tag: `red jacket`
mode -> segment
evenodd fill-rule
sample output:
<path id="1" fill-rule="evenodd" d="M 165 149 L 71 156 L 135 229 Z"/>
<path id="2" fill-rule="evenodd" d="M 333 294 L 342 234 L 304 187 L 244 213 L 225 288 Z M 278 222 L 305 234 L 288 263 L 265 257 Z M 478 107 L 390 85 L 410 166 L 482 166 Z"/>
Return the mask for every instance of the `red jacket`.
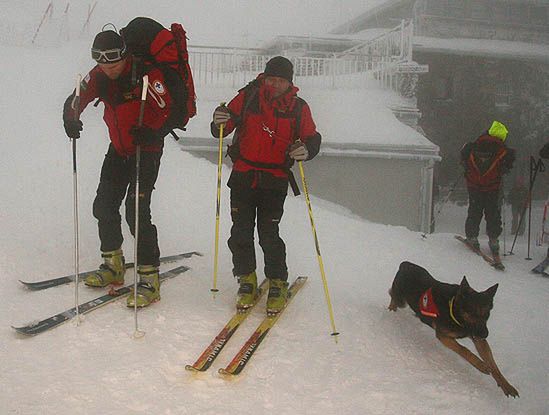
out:
<path id="1" fill-rule="evenodd" d="M 259 89 L 248 105 L 243 118 L 236 126 L 235 118 L 240 119 L 246 99 L 246 87 L 227 105 L 234 117 L 225 126 L 224 133 L 228 135 L 236 128 L 238 136 L 241 158 L 237 159 L 233 166 L 233 171 L 244 172 L 252 170 L 266 171 L 276 177 L 288 177 L 283 167 L 287 159 L 288 147 L 298 138 L 307 145 L 310 160 L 319 153 L 321 136 L 316 129 L 309 106 L 303 101 L 301 108 L 300 131 L 296 133 L 296 116 L 295 111 L 298 99 L 297 94 L 298 88 L 292 85 L 288 91 L 280 97 L 272 98 L 272 90 L 263 83 L 262 76 L 258 77 Z M 255 163 L 280 165 L 280 168 L 269 168 L 249 165 L 246 160 Z M 216 136 L 215 132 L 216 128 L 212 126 L 212 133 Z"/>
<path id="2" fill-rule="evenodd" d="M 118 154 L 125 157 L 135 154 L 136 147 L 133 143 L 133 138 L 130 134 L 131 127 L 138 124 L 141 95 L 141 81 L 137 86 L 131 87 L 131 74 L 132 60 L 130 57 L 121 76 L 115 80 L 109 79 L 98 66 L 94 67 L 83 80 L 81 84 L 80 111 L 82 112 L 91 101 L 99 97 L 104 104 L 104 113 L 103 118 L 109 130 L 109 136 L 113 146 Z M 160 141 L 155 145 L 142 146 L 142 151 L 157 152 L 162 150 L 162 139 L 174 126 L 173 119 L 177 117 L 178 105 L 175 105 L 170 90 L 177 77 L 173 77 L 169 74 L 165 74 L 155 66 L 145 71 L 149 78 L 149 85 L 143 120 L 143 125 L 157 131 Z M 64 117 L 74 117 L 73 93 L 65 103 Z"/>
<path id="3" fill-rule="evenodd" d="M 462 161 L 465 167 L 465 175 L 467 183 L 467 187 L 472 190 L 484 192 L 496 191 L 500 189 L 502 184 L 502 176 L 511 169 L 514 159 L 514 151 L 506 147 L 504 143 L 498 138 L 486 134 L 479 137 L 475 142 L 466 144 L 463 148 L 461 153 Z"/>

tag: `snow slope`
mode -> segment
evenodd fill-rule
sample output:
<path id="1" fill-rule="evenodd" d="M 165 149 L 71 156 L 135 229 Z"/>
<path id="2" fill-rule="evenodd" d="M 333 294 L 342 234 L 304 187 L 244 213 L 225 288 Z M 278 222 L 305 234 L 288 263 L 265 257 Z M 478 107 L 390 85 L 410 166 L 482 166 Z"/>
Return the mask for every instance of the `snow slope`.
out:
<path id="1" fill-rule="evenodd" d="M 524 261 L 524 240 L 515 251 L 521 254 L 506 258 L 507 272 L 496 272 L 453 240 L 454 229 L 425 238 L 403 228 L 370 223 L 352 215 L 341 208 L 312 197 L 313 209 L 340 337 L 337 345 L 331 337 L 329 321 L 304 199 L 288 197 L 281 233 L 287 244 L 290 275 L 309 275 L 309 282 L 287 310 L 238 380 L 230 383 L 210 372 L 196 377 L 184 371 L 184 365 L 194 361 L 232 313 L 236 289 L 226 242 L 230 226 L 227 188 L 223 187 L 219 295 L 211 298 L 216 166 L 183 151 L 169 138 L 152 206 L 163 255 L 190 250 L 201 250 L 205 256 L 185 261 L 193 268 L 162 287 L 162 301 L 139 313 L 139 325 L 147 334 L 140 340 L 133 339 L 133 313 L 120 301 L 87 315 L 77 328 L 72 322 L 34 338 L 21 338 L 9 327 L 36 320 L 74 306 L 74 285 L 38 292 L 26 292 L 17 279 L 38 280 L 72 272 L 72 188 L 71 147 L 62 130 L 60 107 L 73 85 L 74 73 L 90 68 L 87 54 L 73 55 L 74 49 L 33 49 L 0 46 L 4 75 L 0 80 L 0 135 L 3 149 L 0 161 L 0 360 L 0 413 L 5 414 L 261 414 L 547 414 L 549 354 L 548 314 L 549 280 L 528 274 L 528 269 L 544 255 L 544 248 L 533 247 L 533 262 Z M 465 274 L 473 287 L 481 289 L 500 283 L 490 323 L 490 342 L 501 371 L 520 392 L 520 399 L 506 399 L 491 377 L 483 375 L 437 342 L 431 329 L 419 322 L 409 310 L 389 313 L 387 292 L 400 262 L 406 259 L 424 266 L 438 279 L 458 283 Z M 99 110 L 89 107 L 82 117 L 85 132 L 78 142 L 81 255 L 81 270 L 98 266 L 98 241 L 91 206 L 107 141 Z M 220 356 L 213 370 L 227 363 L 261 318 L 261 304 Z M 97 292 L 82 286 L 79 291 L 81 301 L 97 296 Z M 124 247 L 128 259 L 133 257 L 131 238 L 127 237 Z M 456 209 L 452 220 L 464 215 L 464 209 Z M 343 106 L 347 104 L 343 92 L 338 102 Z"/>

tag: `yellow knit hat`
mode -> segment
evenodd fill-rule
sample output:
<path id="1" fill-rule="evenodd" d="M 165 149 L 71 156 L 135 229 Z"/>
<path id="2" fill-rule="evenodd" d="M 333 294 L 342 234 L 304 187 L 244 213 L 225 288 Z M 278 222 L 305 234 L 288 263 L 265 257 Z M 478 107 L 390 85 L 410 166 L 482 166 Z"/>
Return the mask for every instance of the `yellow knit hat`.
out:
<path id="1" fill-rule="evenodd" d="M 508 131 L 504 124 L 501 123 L 497 121 L 493 121 L 492 125 L 489 130 L 488 132 L 490 136 L 496 137 L 500 139 L 504 142 L 506 139 L 508 132 Z"/>

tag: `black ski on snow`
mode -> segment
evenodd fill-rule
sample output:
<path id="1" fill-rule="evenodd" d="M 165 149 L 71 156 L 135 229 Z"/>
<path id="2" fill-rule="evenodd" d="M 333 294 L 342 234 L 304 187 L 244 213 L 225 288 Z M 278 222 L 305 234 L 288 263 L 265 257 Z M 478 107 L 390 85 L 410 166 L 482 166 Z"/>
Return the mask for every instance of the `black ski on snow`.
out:
<path id="1" fill-rule="evenodd" d="M 73 282 L 75 279 L 75 274 L 36 282 L 31 282 L 19 281 L 27 288 L 32 291 L 41 290 Z M 178 261 L 178 260 L 191 257 L 193 255 L 203 256 L 200 252 L 193 251 L 175 255 L 162 257 L 160 259 L 160 263 L 164 264 Z M 92 270 L 79 273 L 79 278 L 83 279 L 90 275 L 94 274 L 98 270 Z M 132 263 L 125 264 L 126 269 L 131 269 L 135 265 Z"/>
<path id="2" fill-rule="evenodd" d="M 547 257 L 531 270 L 531 272 L 538 274 L 545 277 L 549 277 L 549 273 L 545 271 L 549 265 L 549 257 Z"/>
<path id="3" fill-rule="evenodd" d="M 76 316 L 76 306 L 53 316 L 38 322 L 33 322 L 21 327 L 11 327 L 22 335 L 33 336 L 42 333 L 58 326 L 70 320 Z M 104 305 L 126 296 L 129 294 L 134 284 L 129 284 L 92 300 L 86 302 L 79 305 L 79 313 L 84 314 L 94 310 Z M 161 282 L 174 277 L 191 269 L 186 266 L 180 266 L 160 274 L 159 278 Z"/>
<path id="4" fill-rule="evenodd" d="M 481 250 L 474 247 L 468 243 L 464 237 L 459 235 L 455 235 L 455 238 L 460 241 L 464 244 L 473 252 L 480 256 L 489 264 L 496 269 L 501 271 L 505 270 L 505 267 L 499 259 L 499 261 L 492 257 L 486 254 Z"/>
<path id="5" fill-rule="evenodd" d="M 267 315 L 254 332 L 237 353 L 228 365 L 223 369 L 218 370 L 219 374 L 226 378 L 230 378 L 239 374 L 240 374 L 250 360 L 252 356 L 272 328 L 295 295 L 303 286 L 307 280 L 307 277 L 298 277 L 290 287 L 288 291 L 288 299 L 285 308 L 275 315 Z"/>
<path id="6" fill-rule="evenodd" d="M 236 331 L 245 320 L 251 312 L 253 308 L 259 301 L 266 290 L 267 284 L 267 279 L 264 279 L 259 288 L 259 293 L 253 305 L 245 310 L 237 310 L 232 317 L 226 324 L 220 332 L 206 348 L 193 365 L 186 365 L 184 369 L 194 372 L 204 372 L 209 369 L 224 347 Z"/>

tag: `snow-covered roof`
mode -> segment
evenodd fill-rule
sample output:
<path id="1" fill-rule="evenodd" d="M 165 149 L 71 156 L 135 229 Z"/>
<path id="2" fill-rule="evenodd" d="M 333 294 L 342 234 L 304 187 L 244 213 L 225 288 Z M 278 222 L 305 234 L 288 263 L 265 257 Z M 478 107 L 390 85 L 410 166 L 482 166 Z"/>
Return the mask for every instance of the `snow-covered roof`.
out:
<path id="1" fill-rule="evenodd" d="M 348 21 L 344 23 L 337 26 L 331 30 L 331 33 L 345 33 L 349 31 L 348 29 L 372 17 L 380 14 L 393 7 L 405 2 L 410 2 L 410 0 L 373 0 L 364 5 L 365 9 L 362 13 Z"/>
<path id="2" fill-rule="evenodd" d="M 414 129 L 400 122 L 390 108 L 403 105 L 402 99 L 396 94 L 376 87 L 355 89 L 335 89 L 306 86 L 300 87 L 298 79 L 296 83 L 300 90 L 299 95 L 309 103 L 318 130 L 323 136 L 323 150 L 328 154 L 341 154 L 384 157 L 391 154 L 396 158 L 397 154 L 419 158 L 424 157 L 439 160 L 438 147 Z M 197 85 L 198 115 L 191 120 L 185 134 L 184 144 L 212 146 L 216 144 L 211 141 L 210 128 L 211 115 L 215 107 L 222 101 L 229 101 L 235 95 L 238 88 L 218 88 Z"/>
<path id="3" fill-rule="evenodd" d="M 549 63 L 549 45 L 522 42 L 498 40 L 486 39 L 477 39 L 455 38 L 447 39 L 417 36 L 413 40 L 413 45 L 414 51 L 436 52 L 474 56 L 492 57 L 514 59 L 539 61 Z"/>

